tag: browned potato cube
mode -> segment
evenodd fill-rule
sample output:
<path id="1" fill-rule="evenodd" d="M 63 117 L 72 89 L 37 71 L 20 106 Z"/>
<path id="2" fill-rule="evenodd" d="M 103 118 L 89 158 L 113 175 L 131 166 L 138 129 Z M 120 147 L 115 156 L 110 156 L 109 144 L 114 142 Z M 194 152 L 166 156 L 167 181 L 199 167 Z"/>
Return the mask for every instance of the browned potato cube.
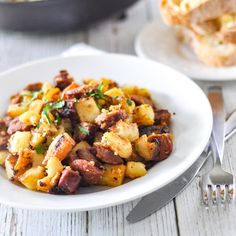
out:
<path id="1" fill-rule="evenodd" d="M 48 160 L 52 157 L 57 157 L 61 162 L 67 156 L 72 149 L 75 144 L 75 141 L 71 138 L 69 134 L 65 133 L 64 133 L 55 137 L 55 138 L 51 144 L 50 145 L 46 154 L 43 164 L 46 164 Z"/>
<path id="2" fill-rule="evenodd" d="M 79 100 L 76 104 L 76 109 L 81 121 L 90 122 L 94 122 L 96 117 L 100 114 L 100 111 L 95 101 L 92 97 L 86 97 L 88 98 L 83 98 Z"/>
<path id="3" fill-rule="evenodd" d="M 118 186 L 122 184 L 124 179 L 126 170 L 126 166 L 124 165 L 110 165 L 106 164 L 105 166 L 104 164 L 104 172 L 99 184 L 102 185 L 107 186 L 114 187 Z"/>
<path id="4" fill-rule="evenodd" d="M 35 166 L 37 167 L 33 167 L 27 170 L 19 179 L 22 184 L 29 189 L 34 190 L 38 189 L 37 188 L 37 181 L 45 176 L 45 169 L 41 166 Z"/>
<path id="5" fill-rule="evenodd" d="M 141 162 L 133 162 L 131 161 L 127 163 L 126 173 L 126 177 L 133 179 L 144 176 L 145 174 L 146 176 L 147 171 L 144 164 Z"/>

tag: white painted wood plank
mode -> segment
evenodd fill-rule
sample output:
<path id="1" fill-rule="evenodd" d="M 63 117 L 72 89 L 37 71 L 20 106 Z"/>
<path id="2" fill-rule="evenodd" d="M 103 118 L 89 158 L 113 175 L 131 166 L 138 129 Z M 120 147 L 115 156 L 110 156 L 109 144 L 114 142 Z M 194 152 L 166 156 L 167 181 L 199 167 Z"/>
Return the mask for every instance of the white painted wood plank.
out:
<path id="1" fill-rule="evenodd" d="M 133 235 L 137 236 L 162 235 L 168 235 L 172 236 L 177 235 L 177 231 L 174 206 L 172 202 L 162 209 L 156 213 L 137 223 L 133 224 L 129 224 L 126 220 L 127 215 L 132 209 L 136 204 L 138 200 L 132 202 L 118 206 L 108 208 L 95 211 L 89 212 L 89 219 L 88 223 L 89 235 L 93 236 L 100 235 L 107 236 L 114 235 L 112 236 L 126 235 L 128 236 Z"/>
<path id="2" fill-rule="evenodd" d="M 86 41 L 86 35 L 83 33 L 72 33 L 51 35 L 45 34 L 25 34 L 13 32 L 0 31 L 0 69 L 1 71 L 28 61 L 34 60 L 45 57 L 54 56 L 59 54 L 70 46 L 76 43 Z"/>

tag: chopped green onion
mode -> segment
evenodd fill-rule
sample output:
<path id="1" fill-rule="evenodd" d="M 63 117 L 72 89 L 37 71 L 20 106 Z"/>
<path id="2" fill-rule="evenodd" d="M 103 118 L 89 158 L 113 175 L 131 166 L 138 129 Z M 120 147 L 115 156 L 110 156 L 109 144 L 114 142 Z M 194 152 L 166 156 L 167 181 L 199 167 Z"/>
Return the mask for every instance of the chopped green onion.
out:
<path id="1" fill-rule="evenodd" d="M 81 126 L 78 126 L 79 132 L 80 132 L 85 135 L 89 135 L 90 134 L 89 130 L 88 130 L 85 128 Z"/>
<path id="2" fill-rule="evenodd" d="M 65 101 L 63 100 L 61 100 L 59 101 L 54 104 L 53 103 L 52 109 L 59 109 L 64 107 L 65 105 Z"/>
<path id="3" fill-rule="evenodd" d="M 133 104 L 131 99 L 127 99 L 126 102 L 127 105 L 130 106 Z"/>
<path id="4" fill-rule="evenodd" d="M 35 151 L 39 154 L 45 154 L 47 150 L 47 148 L 42 144 L 40 144 L 35 147 Z"/>
<path id="5" fill-rule="evenodd" d="M 56 114 L 55 117 L 56 115 L 55 120 L 55 124 L 58 125 L 60 124 L 62 119 L 61 118 L 57 112 Z"/>

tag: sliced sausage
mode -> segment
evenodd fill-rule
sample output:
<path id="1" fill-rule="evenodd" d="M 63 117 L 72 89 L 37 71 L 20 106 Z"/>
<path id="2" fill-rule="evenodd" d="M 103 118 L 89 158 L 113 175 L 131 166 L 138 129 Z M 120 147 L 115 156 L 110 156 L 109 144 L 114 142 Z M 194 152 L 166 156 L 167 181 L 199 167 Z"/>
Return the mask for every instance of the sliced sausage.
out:
<path id="1" fill-rule="evenodd" d="M 6 127 L 9 127 L 10 122 L 14 119 L 13 118 L 9 116 L 7 116 L 3 118 L 3 120 L 5 123 Z"/>
<path id="2" fill-rule="evenodd" d="M 0 135 L 0 150 L 7 150 L 8 144 L 9 136 L 5 135 L 3 136 L 1 133 Z"/>
<path id="3" fill-rule="evenodd" d="M 58 113 L 60 117 L 65 118 L 69 118 L 72 124 L 72 125 L 76 125 L 79 121 L 79 117 L 77 112 L 75 108 L 75 101 L 71 101 L 73 100 L 69 101 L 65 101 L 65 103 L 64 107 L 59 109 L 55 109 L 51 111 L 53 114 Z"/>
<path id="4" fill-rule="evenodd" d="M 6 123 L 5 123 L 4 119 L 0 119 L 0 150 L 7 150 L 7 148 L 9 136 L 6 131 L 7 129 Z"/>
<path id="5" fill-rule="evenodd" d="M 96 164 L 97 160 L 96 157 L 91 153 L 90 149 L 79 149 L 79 151 L 78 149 L 76 153 L 78 158 L 78 159 L 82 159 L 88 161 L 94 161 Z"/>
<path id="6" fill-rule="evenodd" d="M 58 186 L 62 191 L 68 194 L 70 194 L 75 193 L 80 183 L 81 179 L 81 177 L 77 171 L 74 171 L 69 169 L 65 169 L 62 173 L 62 174 L 59 181 Z"/>
<path id="7" fill-rule="evenodd" d="M 37 82 L 37 83 L 30 84 L 25 87 L 24 90 L 33 91 L 31 92 L 35 91 L 38 91 L 42 89 L 42 83 L 41 82 Z"/>
<path id="8" fill-rule="evenodd" d="M 16 132 L 19 131 L 29 131 L 31 126 L 25 124 L 20 121 L 18 117 L 14 118 L 14 119 L 10 121 L 7 131 L 8 134 L 11 135 Z"/>
<path id="9" fill-rule="evenodd" d="M 89 142 L 92 142 L 94 140 L 95 134 L 98 128 L 98 126 L 94 124 L 87 122 L 81 122 L 77 127 L 74 133 L 74 139 L 78 142 L 85 140 Z"/>
<path id="10" fill-rule="evenodd" d="M 80 149 L 75 152 L 77 153 L 71 153 L 68 158 L 69 165 L 70 164 L 75 160 L 80 159 L 88 161 L 92 161 L 94 162 L 96 166 L 100 167 L 101 165 L 101 164 L 97 159 L 95 156 L 96 154 L 96 150 L 94 153 L 94 147 L 86 149 Z"/>
<path id="11" fill-rule="evenodd" d="M 159 125 L 143 126 L 139 127 L 139 131 L 140 135 L 141 136 L 145 134 L 148 136 L 152 134 L 153 133 L 160 134 L 165 133 L 169 133 L 170 131 L 169 127 L 164 123 L 165 124 Z"/>
<path id="12" fill-rule="evenodd" d="M 138 106 L 144 104 L 148 104 L 152 106 L 153 106 L 153 102 L 148 98 L 140 95 L 131 95 L 130 98 L 136 103 L 134 104 Z"/>
<path id="13" fill-rule="evenodd" d="M 155 124 L 159 125 L 160 124 L 165 123 L 166 125 L 170 125 L 171 117 L 171 115 L 169 111 L 168 110 L 160 109 L 161 110 L 156 110 L 154 111 L 155 115 Z"/>
<path id="14" fill-rule="evenodd" d="M 98 143 L 95 145 L 96 149 L 96 157 L 103 162 L 109 164 L 123 164 L 123 159 L 119 156 L 114 154 L 114 153 L 110 148 Z"/>
<path id="15" fill-rule="evenodd" d="M 73 77 L 65 70 L 61 70 L 58 75 L 57 74 L 55 78 L 54 79 L 55 83 L 55 87 L 58 87 L 61 91 L 65 89 L 68 86 L 74 81 Z"/>
<path id="16" fill-rule="evenodd" d="M 11 104 L 18 104 L 22 102 L 23 98 L 23 97 L 18 94 L 16 95 L 11 97 Z"/>
<path id="17" fill-rule="evenodd" d="M 64 97 L 65 95 L 66 99 L 72 99 L 76 98 L 79 99 L 87 96 L 91 89 L 91 87 L 87 85 L 84 85 L 79 87 L 66 91 L 65 92 Z"/>
<path id="18" fill-rule="evenodd" d="M 171 153 L 173 149 L 173 143 L 171 134 L 153 134 L 148 137 L 148 141 L 151 142 L 156 142 L 159 147 L 159 151 L 157 156 L 152 159 L 160 161 L 166 159 Z"/>
<path id="19" fill-rule="evenodd" d="M 103 113 L 98 116 L 95 121 L 99 126 L 100 128 L 105 130 L 112 126 L 117 122 L 120 120 L 123 120 L 128 118 L 128 115 L 122 110 L 115 110 L 107 113 Z"/>
<path id="20" fill-rule="evenodd" d="M 103 174 L 103 171 L 97 167 L 96 167 L 94 162 L 92 161 L 90 162 L 85 160 L 77 159 L 78 160 L 74 160 L 71 164 L 72 169 L 75 170 L 79 171 L 82 177 L 83 181 L 89 185 L 94 185 L 98 184 Z"/>

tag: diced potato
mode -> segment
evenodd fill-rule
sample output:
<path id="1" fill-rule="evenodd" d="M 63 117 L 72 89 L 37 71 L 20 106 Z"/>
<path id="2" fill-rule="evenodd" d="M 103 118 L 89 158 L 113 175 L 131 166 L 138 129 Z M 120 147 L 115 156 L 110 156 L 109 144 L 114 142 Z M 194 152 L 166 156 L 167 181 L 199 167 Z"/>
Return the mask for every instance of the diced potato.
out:
<path id="1" fill-rule="evenodd" d="M 14 178 L 15 172 L 14 167 L 16 163 L 17 159 L 17 156 L 10 155 L 6 158 L 5 163 L 5 168 L 7 176 L 9 180 L 13 180 Z"/>
<path id="2" fill-rule="evenodd" d="M 127 158 L 131 156 L 132 152 L 132 146 L 130 141 L 126 138 L 122 138 L 115 133 L 113 132 L 105 132 L 103 136 L 101 142 L 109 146 L 111 150 L 113 150 L 116 155 L 118 155 L 123 158 Z"/>
<path id="3" fill-rule="evenodd" d="M 1 150 L 0 153 L 0 165 L 4 165 L 5 161 L 7 157 L 10 153 L 6 150 Z"/>
<path id="4" fill-rule="evenodd" d="M 149 98 L 151 98 L 151 94 L 150 93 L 147 89 L 143 88 L 138 88 L 137 86 L 133 85 L 127 85 L 122 88 L 123 92 L 127 95 L 138 95 L 143 96 Z"/>
<path id="5" fill-rule="evenodd" d="M 42 154 L 40 154 L 35 151 L 31 151 L 32 165 L 33 167 L 42 165 L 42 161 L 43 162 L 45 156 Z"/>
<path id="6" fill-rule="evenodd" d="M 148 161 L 148 160 L 152 160 L 155 155 L 156 155 L 158 150 L 157 151 L 157 146 L 156 144 L 152 142 L 148 142 L 147 137 L 147 135 L 142 135 L 140 138 L 135 141 L 135 149 L 140 156 L 144 158 L 144 159 Z"/>
<path id="7" fill-rule="evenodd" d="M 38 100 L 34 100 L 31 104 L 30 103 L 29 110 L 32 111 L 37 114 L 40 114 L 42 110 L 44 103 L 42 100 L 36 99 Z"/>
<path id="8" fill-rule="evenodd" d="M 42 92 L 45 94 L 54 87 L 48 82 L 44 82 L 46 83 L 43 83 L 42 88 Z"/>
<path id="9" fill-rule="evenodd" d="M 47 176 L 42 179 L 38 180 L 37 183 L 37 190 L 44 192 L 49 192 L 49 190 L 55 186 L 58 182 L 61 174 L 59 173 L 58 173 L 53 177 L 51 177 Z"/>
<path id="10" fill-rule="evenodd" d="M 48 161 L 46 167 L 47 176 L 37 181 L 37 190 L 43 191 L 44 192 L 48 192 L 51 188 L 55 186 L 59 180 L 61 174 L 63 170 L 63 165 L 61 164 L 61 160 L 60 162 L 57 157 L 51 157 Z"/>
<path id="11" fill-rule="evenodd" d="M 61 92 L 59 88 L 52 88 L 48 90 L 46 91 L 48 92 L 45 92 L 43 97 L 43 101 L 47 102 L 48 101 L 56 101 L 60 98 Z"/>
<path id="12" fill-rule="evenodd" d="M 63 165 L 62 165 L 60 160 L 56 157 L 51 157 L 48 161 L 46 167 L 47 171 L 46 169 L 48 175 L 46 176 L 50 177 L 54 177 L 57 173 L 61 173 L 63 170 Z"/>
<path id="13" fill-rule="evenodd" d="M 37 184 L 36 189 L 39 191 L 45 192 L 49 192 L 49 191 L 51 188 L 51 183 L 50 185 L 51 178 L 47 176 L 41 179 L 37 180 Z"/>
<path id="14" fill-rule="evenodd" d="M 46 154 L 43 164 L 46 164 L 48 160 L 52 157 L 56 157 L 61 161 L 68 155 L 74 146 L 75 145 L 75 141 L 66 133 L 64 133 L 55 137 L 55 138 L 51 144 L 50 145 Z"/>
<path id="15" fill-rule="evenodd" d="M 33 131 L 31 140 L 30 145 L 34 148 L 40 144 L 46 139 L 46 135 L 44 135 L 38 132 L 34 132 Z"/>
<path id="16" fill-rule="evenodd" d="M 147 171 L 144 164 L 141 162 L 133 162 L 129 161 L 131 162 L 127 162 L 126 175 L 126 177 L 133 179 L 144 176 L 145 174 L 146 176 Z"/>
<path id="17" fill-rule="evenodd" d="M 152 125 L 154 124 L 154 120 L 155 116 L 153 109 L 150 105 L 146 104 L 141 104 L 143 105 L 137 106 L 134 110 L 134 114 L 133 119 L 134 117 L 134 122 L 138 124 L 139 125 Z"/>
<path id="18" fill-rule="evenodd" d="M 124 179 L 126 170 L 126 166 L 124 165 L 111 165 L 105 164 L 104 167 L 104 172 L 102 177 L 99 183 L 101 185 L 114 187 L 118 186 L 122 184 Z"/>
<path id="19" fill-rule="evenodd" d="M 30 110 L 25 112 L 19 116 L 19 120 L 23 123 L 27 125 L 37 126 L 39 123 L 40 119 L 40 115 L 33 111 L 34 110 Z"/>
<path id="20" fill-rule="evenodd" d="M 124 121 L 120 120 L 111 128 L 112 131 L 118 135 L 123 138 L 126 138 L 132 142 L 139 138 L 139 132 L 138 127 L 136 123 L 128 123 Z"/>
<path id="21" fill-rule="evenodd" d="M 107 91 L 111 86 L 110 85 L 115 82 L 113 82 L 113 81 L 107 78 L 101 78 L 100 81 L 101 84 L 102 82 L 103 86 L 102 93 L 103 91 L 103 93 Z"/>
<path id="22" fill-rule="evenodd" d="M 45 169 L 41 166 L 37 166 L 29 169 L 19 178 L 19 180 L 23 185 L 29 189 L 34 190 L 38 189 L 37 188 L 37 181 L 45 176 Z"/>
<path id="23" fill-rule="evenodd" d="M 26 106 L 22 106 L 19 104 L 13 104 L 9 105 L 7 112 L 7 115 L 13 118 L 14 118 L 18 116 L 27 111 L 27 107 Z"/>
<path id="24" fill-rule="evenodd" d="M 18 131 L 12 135 L 11 136 L 9 142 L 9 151 L 14 154 L 19 152 L 21 150 L 28 148 L 30 144 L 31 136 L 32 138 L 31 132 L 27 131 L 21 132 L 22 131 Z"/>
<path id="25" fill-rule="evenodd" d="M 124 96 L 124 94 L 122 90 L 119 88 L 115 87 L 105 92 L 105 95 L 111 97 Z"/>
<path id="26" fill-rule="evenodd" d="M 95 101 L 92 97 L 87 97 L 89 98 L 83 98 L 79 100 L 76 104 L 76 109 L 81 121 L 92 122 L 94 122 L 96 117 L 100 114 L 100 111 Z"/>
<path id="27" fill-rule="evenodd" d="M 44 125 L 49 126 L 50 129 L 52 124 L 53 126 L 52 122 L 53 123 L 55 119 L 51 112 L 49 112 L 48 111 L 47 116 L 43 113 L 42 112 L 40 121 L 41 125 Z M 48 119 L 49 117 L 49 121 Z"/>
<path id="28" fill-rule="evenodd" d="M 30 149 L 21 149 L 18 153 L 18 158 L 16 163 L 14 167 L 14 170 L 18 171 L 19 170 L 23 169 L 29 165 L 31 162 L 32 164 L 32 157 L 31 159 L 32 154 Z"/>
<path id="29" fill-rule="evenodd" d="M 87 142 L 83 141 L 82 141 L 77 144 L 76 145 L 72 150 L 71 153 L 75 153 L 79 150 L 82 150 L 87 149 L 91 147 Z"/>
<path id="30" fill-rule="evenodd" d="M 129 114 L 132 114 L 135 108 L 135 104 L 134 101 L 131 100 L 126 98 L 122 98 L 120 101 L 121 107 L 123 109 Z"/>

